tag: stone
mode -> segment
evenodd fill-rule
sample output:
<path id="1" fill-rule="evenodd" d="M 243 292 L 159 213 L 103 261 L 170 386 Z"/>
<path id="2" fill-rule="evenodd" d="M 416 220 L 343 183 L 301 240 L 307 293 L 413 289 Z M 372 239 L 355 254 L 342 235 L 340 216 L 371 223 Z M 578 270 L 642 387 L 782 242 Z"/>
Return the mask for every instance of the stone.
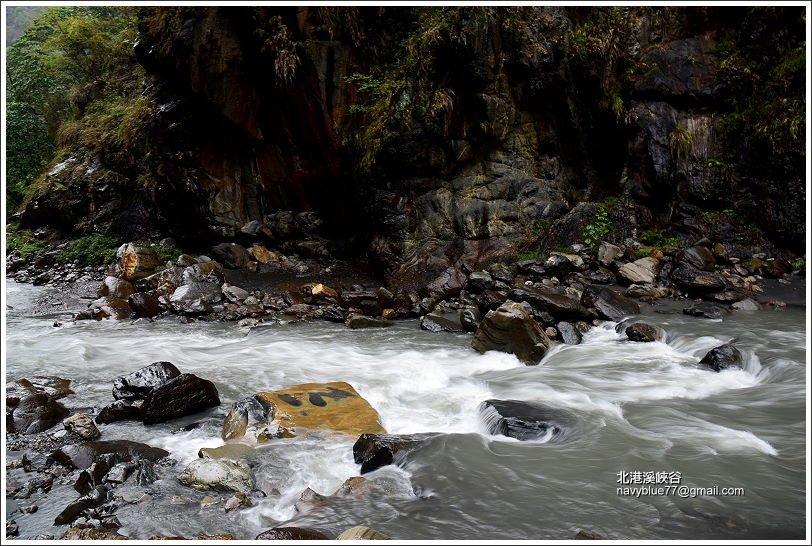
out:
<path id="1" fill-rule="evenodd" d="M 435 311 L 420 318 L 420 328 L 434 333 L 443 332 L 464 332 L 465 330 L 460 320 L 460 315 L 459 311 L 453 311 L 445 313 L 439 313 Z"/>
<path id="2" fill-rule="evenodd" d="M 160 306 L 158 298 L 152 294 L 144 293 L 135 293 L 128 298 L 128 302 L 136 318 L 151 318 L 157 316 L 160 312 Z"/>
<path id="3" fill-rule="evenodd" d="M 366 474 L 384 466 L 393 464 L 407 453 L 421 446 L 428 440 L 436 436 L 436 434 L 426 433 L 402 435 L 394 435 L 367 433 L 360 436 L 353 446 L 353 453 L 355 464 L 361 464 L 361 474 Z"/>
<path id="4" fill-rule="evenodd" d="M 430 297 L 437 301 L 442 301 L 459 294 L 459 292 L 467 286 L 468 278 L 464 272 L 459 268 L 451 266 L 444 271 L 436 278 L 427 284 L 426 288 Z"/>
<path id="5" fill-rule="evenodd" d="M 761 305 L 752 299 L 748 298 L 746 299 L 735 302 L 730 305 L 731 309 L 739 311 L 753 311 L 761 309 Z"/>
<path id="6" fill-rule="evenodd" d="M 254 539 L 259 540 L 329 540 L 328 536 L 316 530 L 299 527 L 277 527 L 258 534 Z"/>
<path id="7" fill-rule="evenodd" d="M 187 267 L 181 272 L 181 281 L 183 284 L 206 283 L 214 285 L 211 290 L 217 289 L 224 281 L 224 273 L 221 266 L 212 262 L 200 262 Z"/>
<path id="8" fill-rule="evenodd" d="M 334 494 L 333 496 L 344 497 L 352 496 L 356 497 L 364 495 L 368 493 L 373 489 L 373 485 L 371 481 L 361 476 L 354 476 L 347 479 L 342 485 Z"/>
<path id="9" fill-rule="evenodd" d="M 232 269 L 239 269 L 245 267 L 248 263 L 250 259 L 248 252 L 243 246 L 235 243 L 222 243 L 212 247 L 212 254 L 226 267 Z"/>
<path id="10" fill-rule="evenodd" d="M 508 295 L 509 299 L 516 302 L 527 302 L 536 310 L 549 313 L 558 320 L 592 320 L 597 316 L 585 307 L 577 300 L 566 295 L 561 288 L 542 286 L 536 287 L 522 287 L 511 290 Z"/>
<path id="11" fill-rule="evenodd" d="M 628 284 L 641 284 L 645 285 L 654 283 L 659 272 L 660 268 L 660 261 L 652 257 L 644 257 L 633 262 L 626 264 L 619 268 L 618 272 L 618 276 Z"/>
<path id="12" fill-rule="evenodd" d="M 604 286 L 590 285 L 584 288 L 581 300 L 582 304 L 588 307 L 594 307 L 597 312 L 602 318 L 614 321 L 618 321 L 627 316 L 638 314 L 641 310 L 637 303 L 616 291 Z"/>
<path id="13" fill-rule="evenodd" d="M 726 286 L 724 278 L 717 273 L 706 272 L 700 271 L 690 266 L 681 263 L 671 274 L 671 280 L 680 288 L 691 294 L 698 294 L 722 291 Z"/>
<path id="14" fill-rule="evenodd" d="M 221 435 L 225 441 L 244 437 L 250 432 L 253 440 L 262 440 L 274 437 L 289 437 L 298 435 L 307 430 L 322 430 L 339 432 L 356 436 L 365 433 L 384 433 L 378 413 L 355 390 L 350 384 L 343 382 L 309 383 L 269 392 L 261 392 L 234 404 L 224 419 Z"/>
<path id="15" fill-rule="evenodd" d="M 486 271 L 473 271 L 468 278 L 468 289 L 473 293 L 480 293 L 493 287 L 493 277 Z"/>
<path id="16" fill-rule="evenodd" d="M 346 319 L 346 316 L 344 311 L 341 307 L 334 305 L 323 308 L 322 318 L 327 321 L 337 323 L 344 323 Z"/>
<path id="17" fill-rule="evenodd" d="M 365 526 L 355 526 L 344 531 L 336 537 L 336 540 L 389 540 L 389 536 Z"/>
<path id="18" fill-rule="evenodd" d="M 212 490 L 217 491 L 231 491 L 240 492 L 247 495 L 255 488 L 255 480 L 252 470 L 245 462 L 226 459 L 219 459 L 199 458 L 190 463 L 178 477 L 179 482 L 200 491 Z"/>
<path id="19" fill-rule="evenodd" d="M 135 404 L 126 400 L 118 400 L 101 409 L 95 418 L 95 422 L 101 424 L 107 424 L 123 420 L 141 420 L 141 403 Z"/>
<path id="20" fill-rule="evenodd" d="M 579 540 L 603 540 L 603 537 L 599 534 L 588 530 L 580 529 L 575 535 L 574 539 Z"/>
<path id="21" fill-rule="evenodd" d="M 253 503 L 245 494 L 241 492 L 237 492 L 236 494 L 227 500 L 224 506 L 224 509 L 227 513 L 238 509 L 243 508 L 251 507 Z"/>
<path id="22" fill-rule="evenodd" d="M 718 306 L 711 303 L 703 302 L 697 303 L 683 309 L 683 313 L 687 315 L 707 318 L 710 319 L 721 319 L 722 315 L 722 311 Z"/>
<path id="23" fill-rule="evenodd" d="M 390 321 L 382 319 L 378 319 L 362 315 L 352 314 L 345 321 L 345 326 L 352 329 L 378 328 L 391 326 L 393 323 Z"/>
<path id="24" fill-rule="evenodd" d="M 743 362 L 743 358 L 741 352 L 734 346 L 730 344 L 726 344 L 715 348 L 710 351 L 699 361 L 699 365 L 709 368 L 716 372 L 719 372 L 725 369 L 732 368 L 742 368 Z"/>
<path id="25" fill-rule="evenodd" d="M 712 251 L 706 247 L 697 245 L 686 249 L 676 254 L 676 262 L 687 264 L 701 271 L 714 272 L 716 267 L 716 260 Z"/>
<path id="26" fill-rule="evenodd" d="M 145 426 L 192 414 L 220 404 L 219 394 L 214 384 L 210 381 L 192 374 L 184 373 L 151 390 L 144 399 L 141 411 Z"/>
<path id="27" fill-rule="evenodd" d="M 153 248 L 139 247 L 131 243 L 125 243 L 119 247 L 116 259 L 121 278 L 131 282 L 148 276 L 153 273 L 156 268 L 163 265 Z"/>
<path id="28" fill-rule="evenodd" d="M 581 343 L 582 338 L 582 334 L 571 322 L 560 322 L 556 323 L 556 328 L 560 335 L 563 342 L 568 345 L 576 345 Z"/>
<path id="29" fill-rule="evenodd" d="M 76 433 L 84 439 L 91 440 L 98 438 L 101 434 L 91 418 L 87 414 L 77 413 L 63 420 L 63 425 L 66 430 Z"/>
<path id="30" fill-rule="evenodd" d="M 59 423 L 71 413 L 59 402 L 46 394 L 39 393 L 29 395 L 22 398 L 13 410 L 12 416 L 13 432 L 24 434 L 33 434 L 45 431 Z M 7 416 L 7 425 L 10 420 Z"/>
<path id="31" fill-rule="evenodd" d="M 538 364 L 550 345 L 550 341 L 538 324 L 519 303 L 508 301 L 495 311 L 490 311 L 486 314 L 474 336 L 472 348 L 481 353 L 491 350 L 496 350 L 516 355 L 519 360 L 528 365 Z"/>
<path id="32" fill-rule="evenodd" d="M 118 463 L 109 470 L 105 476 L 103 481 L 116 484 L 120 484 L 125 482 L 135 469 L 135 464 L 126 462 L 124 463 Z"/>
<path id="33" fill-rule="evenodd" d="M 161 361 L 149 365 L 139 369 L 125 376 L 120 376 L 114 381 L 113 390 L 113 397 L 117 400 L 128 400 L 130 401 L 144 399 L 148 393 L 155 388 L 180 375 L 180 372 L 171 362 Z"/>
<path id="34" fill-rule="evenodd" d="M 75 527 L 71 527 L 60 536 L 58 540 L 81 541 L 99 541 L 98 544 L 103 544 L 104 541 L 113 540 L 128 540 L 128 537 L 120 534 L 117 530 L 103 527 L 97 528 L 87 527 L 81 528 Z"/>
<path id="35" fill-rule="evenodd" d="M 625 333 L 630 341 L 641 342 L 653 342 L 659 340 L 659 331 L 656 327 L 644 322 L 635 322 L 626 328 Z"/>
<path id="36" fill-rule="evenodd" d="M 243 459 L 254 452 L 254 447 L 240 443 L 233 443 L 213 448 L 201 448 L 198 452 L 198 456 L 201 458 L 220 458 L 234 460 L 239 460 Z"/>
<path id="37" fill-rule="evenodd" d="M 262 264 L 274 263 L 280 261 L 280 255 L 269 250 L 263 245 L 254 244 L 248 251 L 253 259 Z"/>
<path id="38" fill-rule="evenodd" d="M 620 247 L 607 242 L 602 242 L 598 249 L 598 262 L 604 266 L 609 266 L 618 258 L 623 254 L 624 250 Z"/>
<path id="39" fill-rule="evenodd" d="M 110 296 L 118 298 L 126 299 L 135 292 L 135 286 L 131 283 L 123 279 L 112 276 L 107 276 L 103 281 L 97 293 L 100 296 Z"/>
<path id="40" fill-rule="evenodd" d="M 544 264 L 545 269 L 551 274 L 562 277 L 573 271 L 582 270 L 586 269 L 586 265 L 582 257 L 576 254 L 557 252 L 551 252 Z"/>
<path id="41" fill-rule="evenodd" d="M 329 298 L 338 299 L 340 294 L 334 289 L 319 283 L 312 287 L 311 291 L 312 297 L 323 298 Z"/>
<path id="42" fill-rule="evenodd" d="M 222 285 L 221 290 L 223 294 L 227 300 L 233 303 L 239 303 L 246 299 L 250 295 L 249 292 L 237 286 L 231 285 L 226 283 Z"/>
<path id="43" fill-rule="evenodd" d="M 113 441 L 93 441 L 82 444 L 64 446 L 52 452 L 50 456 L 57 462 L 65 466 L 81 470 L 89 468 L 100 455 L 114 454 L 124 460 L 131 460 L 135 457 L 148 460 L 153 462 L 167 456 L 168 452 L 162 449 L 153 447 L 142 443 L 125 440 L 115 440 Z"/>
<path id="44" fill-rule="evenodd" d="M 575 419 L 573 415 L 566 411 L 552 408 L 539 404 L 513 400 L 499 400 L 491 399 L 480 404 L 478 410 L 489 434 L 494 435 L 501 435 L 522 440 L 536 440 L 559 441 L 564 439 L 572 433 L 574 427 Z"/>
<path id="45" fill-rule="evenodd" d="M 668 296 L 668 289 L 654 285 L 645 285 L 631 284 L 626 290 L 626 296 L 634 298 L 662 298 Z"/>
<path id="46" fill-rule="evenodd" d="M 76 318 L 93 318 L 97 320 L 108 318 L 116 320 L 125 320 L 132 317 L 133 312 L 127 300 L 110 296 L 106 296 L 91 302 L 88 306 L 88 311 L 84 313 L 80 313 Z"/>
<path id="47" fill-rule="evenodd" d="M 461 322 L 462 327 L 466 332 L 473 333 L 478 329 L 481 319 L 480 310 L 476 307 L 466 307 L 459 310 L 460 324 Z"/>
<path id="48" fill-rule="evenodd" d="M 53 399 L 58 400 L 74 393 L 70 388 L 71 380 L 62 378 L 55 376 L 33 376 L 29 378 L 21 378 L 12 383 L 8 384 L 6 390 L 6 402 L 7 406 L 14 406 L 18 405 L 21 399 L 27 396 L 35 394 L 43 394 L 47 395 Z"/>

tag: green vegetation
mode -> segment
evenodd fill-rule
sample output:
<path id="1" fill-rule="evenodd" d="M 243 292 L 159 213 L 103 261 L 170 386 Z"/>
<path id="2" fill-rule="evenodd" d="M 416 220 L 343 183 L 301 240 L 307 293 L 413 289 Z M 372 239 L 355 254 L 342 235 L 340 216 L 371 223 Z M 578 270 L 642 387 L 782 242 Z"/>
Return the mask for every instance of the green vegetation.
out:
<path id="1" fill-rule="evenodd" d="M 71 242 L 68 247 L 57 255 L 57 259 L 62 262 L 77 262 L 83 266 L 95 266 L 106 265 L 115 261 L 117 249 L 124 242 L 116 235 L 106 232 L 102 232 L 84 236 Z"/>
<path id="2" fill-rule="evenodd" d="M 677 126 L 669 135 L 669 146 L 673 161 L 682 160 L 692 160 L 695 156 L 694 138 L 690 132 L 684 128 Z"/>
<path id="3" fill-rule="evenodd" d="M 602 203 L 597 205 L 595 216 L 594 220 L 582 228 L 581 233 L 582 241 L 590 252 L 594 253 L 605 237 L 610 233 L 612 226 L 608 216 L 607 204 Z"/>
<path id="4" fill-rule="evenodd" d="M 537 251 L 530 251 L 528 252 L 517 253 L 514 258 L 514 262 L 518 262 L 526 260 L 544 258 L 544 253 Z"/>
<path id="5" fill-rule="evenodd" d="M 646 245 L 659 248 L 670 247 L 674 248 L 679 247 L 679 238 L 665 236 L 661 233 L 654 231 L 648 230 L 641 233 L 639 240 Z"/>
<path id="6" fill-rule="evenodd" d="M 47 247 L 45 243 L 35 237 L 31 231 L 27 230 L 20 230 L 16 224 L 7 224 L 6 248 L 7 254 L 16 251 L 20 254 L 26 256 L 39 254 L 45 251 Z"/>
<path id="7" fill-rule="evenodd" d="M 183 252 L 181 249 L 174 245 L 166 245 L 155 244 L 151 245 L 143 245 L 145 246 L 149 246 L 155 251 L 162 263 L 166 263 L 168 261 L 172 261 L 178 258 Z"/>

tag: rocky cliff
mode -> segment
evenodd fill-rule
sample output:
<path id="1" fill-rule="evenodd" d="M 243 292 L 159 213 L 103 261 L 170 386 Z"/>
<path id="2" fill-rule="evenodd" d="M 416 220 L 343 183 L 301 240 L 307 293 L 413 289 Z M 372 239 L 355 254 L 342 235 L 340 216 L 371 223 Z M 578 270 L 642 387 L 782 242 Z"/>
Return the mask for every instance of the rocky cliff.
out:
<path id="1" fill-rule="evenodd" d="M 584 241 L 584 229 L 600 218 L 600 237 L 618 242 L 651 230 L 693 242 L 707 235 L 745 253 L 763 249 L 802 253 L 804 242 L 804 28 L 802 8 L 558 8 L 381 8 L 163 7 L 142 10 L 135 55 L 148 74 L 142 95 L 148 99 L 140 143 L 125 159 L 96 156 L 78 148 L 49 172 L 43 187 L 28 203 L 22 218 L 27 225 L 50 223 L 67 231 L 105 226 L 128 236 L 171 235 L 183 241 L 263 241 L 315 256 L 340 253 L 363 255 L 390 284 L 454 284 L 454 270 Z"/>

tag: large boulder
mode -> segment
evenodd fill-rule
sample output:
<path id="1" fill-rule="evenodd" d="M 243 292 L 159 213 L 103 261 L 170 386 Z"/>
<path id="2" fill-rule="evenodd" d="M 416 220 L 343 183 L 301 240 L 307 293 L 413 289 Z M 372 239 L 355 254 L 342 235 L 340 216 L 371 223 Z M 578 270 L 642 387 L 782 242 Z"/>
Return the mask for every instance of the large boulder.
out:
<path id="1" fill-rule="evenodd" d="M 181 483 L 197 490 L 229 491 L 240 492 L 248 495 L 255 488 L 255 478 L 253 472 L 245 462 L 227 459 L 199 458 L 190 463 L 177 478 Z"/>
<path id="2" fill-rule="evenodd" d="M 225 267 L 233 269 L 238 269 L 246 266 L 250 260 L 250 256 L 247 250 L 239 244 L 233 243 L 221 243 L 212 248 L 213 255 L 222 262 Z"/>
<path id="3" fill-rule="evenodd" d="M 717 372 L 730 368 L 742 368 L 743 362 L 743 358 L 741 352 L 734 346 L 730 344 L 726 344 L 715 348 L 710 351 L 699 361 L 699 365 L 709 368 Z"/>
<path id="4" fill-rule="evenodd" d="M 152 248 L 135 246 L 131 243 L 125 243 L 117 250 L 117 264 L 119 272 L 119 276 L 123 279 L 131 282 L 151 275 L 158 266 L 163 265 L 156 253 Z"/>
<path id="5" fill-rule="evenodd" d="M 677 262 L 687 264 L 699 270 L 704 271 L 711 272 L 715 271 L 716 265 L 716 260 L 712 251 L 704 246 L 693 246 L 678 253 L 676 257 Z"/>
<path id="6" fill-rule="evenodd" d="M 151 390 L 180 375 L 180 371 L 170 362 L 161 361 L 142 368 L 124 376 L 120 376 L 114 381 L 113 390 L 113 397 L 117 400 L 134 400 L 143 399 Z"/>
<path id="7" fill-rule="evenodd" d="M 23 397 L 13 410 L 12 420 L 7 419 L 7 425 L 13 425 L 13 431 L 24 434 L 32 434 L 42 432 L 51 428 L 61 421 L 71 413 L 61 403 L 44 393 L 38 393 Z"/>
<path id="8" fill-rule="evenodd" d="M 626 328 L 625 333 L 630 341 L 641 342 L 653 342 L 658 340 L 660 336 L 660 332 L 658 328 L 645 322 L 635 322 Z"/>
<path id="9" fill-rule="evenodd" d="M 538 287 L 521 287 L 511 290 L 508 295 L 509 299 L 516 302 L 528 302 L 535 310 L 546 312 L 560 320 L 592 320 L 597 316 L 585 307 L 577 300 L 566 295 L 562 290 L 542 285 Z"/>
<path id="10" fill-rule="evenodd" d="M 62 465 L 81 470 L 89 468 L 101 455 L 114 454 L 125 462 L 135 458 L 148 460 L 154 462 L 169 455 L 167 451 L 141 443 L 125 440 L 115 440 L 113 441 L 93 441 L 82 444 L 64 446 L 51 453 L 50 457 Z"/>
<path id="11" fill-rule="evenodd" d="M 522 440 L 533 440 L 560 441 L 572 433 L 575 421 L 574 416 L 568 412 L 552 408 L 539 404 L 513 400 L 496 400 L 492 399 L 481 403 L 478 409 L 489 434 L 506 436 Z"/>
<path id="12" fill-rule="evenodd" d="M 261 392 L 233 404 L 224 420 L 221 435 L 226 440 L 246 438 L 252 441 L 260 441 L 275 437 L 290 437 L 298 435 L 307 430 L 323 430 L 340 432 L 356 436 L 365 433 L 385 433 L 376 410 L 347 383 L 343 382 L 310 383 L 270 392 Z"/>
<path id="13" fill-rule="evenodd" d="M 523 363 L 530 365 L 537 364 L 549 348 L 551 343 L 539 324 L 530 316 L 522 305 L 516 302 L 508 301 L 495 311 L 489 311 L 483 319 L 474 336 L 472 347 L 481 353 L 491 350 L 501 351 L 516 355 Z"/>
<path id="14" fill-rule="evenodd" d="M 429 433 L 398 435 L 378 434 L 362 434 L 355 443 L 353 447 L 354 462 L 361 465 L 361 475 L 370 472 L 384 466 L 393 464 L 407 453 L 417 448 L 436 435 Z"/>
<path id="15" fill-rule="evenodd" d="M 645 285 L 654 283 L 659 272 L 660 268 L 660 261 L 652 257 L 645 257 L 624 265 L 618 270 L 618 276 L 622 279 L 626 281 L 626 284 L 641 284 Z"/>
<path id="16" fill-rule="evenodd" d="M 583 291 L 581 300 L 582 304 L 588 307 L 594 307 L 600 316 L 608 320 L 618 321 L 627 316 L 638 314 L 641 311 L 639 305 L 635 302 L 616 291 L 604 286 L 592 285 L 588 285 Z"/>
<path id="17" fill-rule="evenodd" d="M 698 270 L 686 264 L 680 264 L 671 274 L 671 280 L 680 288 L 691 294 L 703 294 L 711 292 L 718 292 L 725 289 L 726 285 L 724 278 L 720 274 L 713 272 L 706 272 Z"/>
<path id="18" fill-rule="evenodd" d="M 437 278 L 428 283 L 427 288 L 429 296 L 436 301 L 444 300 L 456 295 L 467 286 L 468 278 L 464 272 L 460 269 L 452 266 L 443 271 Z"/>
<path id="19" fill-rule="evenodd" d="M 110 296 L 118 298 L 126 299 L 135 292 L 135 287 L 131 282 L 112 276 L 107 276 L 102 283 L 97 292 L 97 296 Z"/>
<path id="20" fill-rule="evenodd" d="M 210 381 L 192 374 L 184 373 L 151 390 L 144 399 L 141 410 L 145 425 L 153 424 L 192 414 L 220 404 L 218 392 L 214 384 Z"/>
<path id="21" fill-rule="evenodd" d="M 129 296 L 128 301 L 129 305 L 133 312 L 136 318 L 151 318 L 157 316 L 161 311 L 159 301 L 157 297 L 148 293 L 136 293 Z"/>

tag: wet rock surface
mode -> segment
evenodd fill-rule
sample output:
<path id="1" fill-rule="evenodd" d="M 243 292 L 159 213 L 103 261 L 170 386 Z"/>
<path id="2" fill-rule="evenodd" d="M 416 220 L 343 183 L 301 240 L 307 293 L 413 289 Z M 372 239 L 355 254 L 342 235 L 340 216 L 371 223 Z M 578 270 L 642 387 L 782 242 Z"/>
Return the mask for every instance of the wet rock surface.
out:
<path id="1" fill-rule="evenodd" d="M 361 464 L 361 473 L 366 474 L 384 466 L 394 464 L 406 454 L 418 448 L 427 441 L 438 434 L 423 434 L 396 435 L 378 434 L 362 434 L 353 446 L 353 453 L 355 464 Z"/>
<path id="2" fill-rule="evenodd" d="M 537 364 L 550 346 L 550 341 L 539 325 L 519 303 L 507 302 L 494 311 L 490 311 L 486 314 L 474 336 L 472 347 L 481 354 L 492 349 L 513 354 L 527 365 Z"/>
<path id="3" fill-rule="evenodd" d="M 726 344 L 715 348 L 710 351 L 699 361 L 699 365 L 709 368 L 714 371 L 717 372 L 730 368 L 742 368 L 743 364 L 743 357 L 738 348 L 730 344 Z"/>
<path id="4" fill-rule="evenodd" d="M 497 400 L 493 399 L 483 402 L 479 407 L 479 412 L 490 434 L 506 436 L 522 440 L 562 441 L 574 433 L 575 419 L 573 415 L 566 411 L 552 408 L 539 404 L 512 400 Z"/>

